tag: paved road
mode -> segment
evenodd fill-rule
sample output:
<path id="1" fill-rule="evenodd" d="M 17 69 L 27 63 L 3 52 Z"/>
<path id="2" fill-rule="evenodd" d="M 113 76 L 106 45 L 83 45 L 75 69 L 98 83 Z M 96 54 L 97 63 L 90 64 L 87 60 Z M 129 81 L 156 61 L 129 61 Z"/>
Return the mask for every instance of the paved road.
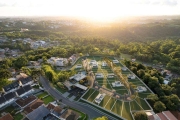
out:
<path id="1" fill-rule="evenodd" d="M 62 99 L 62 102 L 67 105 L 74 108 L 79 110 L 87 114 L 88 114 L 89 118 L 91 119 L 97 117 L 104 116 L 104 114 L 102 114 L 94 110 L 93 109 L 86 106 L 81 105 L 71 101 L 66 98 L 65 98 L 58 92 L 53 88 L 50 86 L 49 81 L 45 78 L 41 76 L 40 78 L 40 82 L 41 82 L 45 90 L 54 97 L 59 100 L 60 99 Z"/>

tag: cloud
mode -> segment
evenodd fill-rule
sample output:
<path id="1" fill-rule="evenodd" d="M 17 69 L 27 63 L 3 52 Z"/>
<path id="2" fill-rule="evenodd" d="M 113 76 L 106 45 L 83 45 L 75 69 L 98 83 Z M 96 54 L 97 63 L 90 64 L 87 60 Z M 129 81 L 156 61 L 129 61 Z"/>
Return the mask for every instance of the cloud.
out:
<path id="1" fill-rule="evenodd" d="M 4 3 L 0 3 L 0 7 L 3 7 L 8 6 L 8 5 Z"/>
<path id="2" fill-rule="evenodd" d="M 129 0 L 130 3 L 144 5 L 156 5 L 169 6 L 174 6 L 178 5 L 178 0 L 138 0 L 132 1 L 134 0 Z"/>
<path id="3" fill-rule="evenodd" d="M 176 0 L 163 0 L 162 5 L 174 6 L 178 5 L 178 1 Z"/>

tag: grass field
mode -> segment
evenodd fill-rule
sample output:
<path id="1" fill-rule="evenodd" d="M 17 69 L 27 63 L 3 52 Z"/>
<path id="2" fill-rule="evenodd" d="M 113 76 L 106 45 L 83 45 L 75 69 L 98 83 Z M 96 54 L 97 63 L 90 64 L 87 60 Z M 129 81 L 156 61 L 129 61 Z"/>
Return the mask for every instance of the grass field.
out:
<path id="1" fill-rule="evenodd" d="M 138 94 L 135 100 L 127 102 L 123 101 L 123 98 L 122 100 L 118 100 L 110 96 L 106 95 L 102 101 L 101 100 L 100 104 L 95 103 L 94 100 L 99 93 L 99 92 L 93 89 L 89 89 L 89 90 L 83 97 L 85 100 L 93 104 L 93 105 L 95 104 L 102 108 L 103 108 L 116 114 L 128 120 L 132 120 L 131 112 L 129 111 L 134 110 L 150 110 L 150 108 L 143 98 L 146 98 L 147 96 L 148 95 L 152 93 L 147 89 L 147 91 L 142 93 L 138 93 Z M 102 86 L 110 90 L 114 90 L 118 93 L 122 95 L 126 94 L 124 93 L 128 94 L 128 90 L 124 86 L 118 87 L 112 87 L 112 83 L 119 80 L 116 77 L 112 78 L 107 78 L 108 74 L 113 73 L 113 72 L 108 66 L 106 67 L 101 67 L 102 61 L 103 59 L 100 57 L 96 56 L 96 57 L 91 56 L 87 56 L 89 62 L 91 60 L 95 60 L 98 62 L 98 66 L 97 68 L 93 68 L 92 71 L 95 73 L 102 73 L 104 77 L 105 78 L 97 78 L 96 80 L 98 83 L 98 85 Z M 137 78 L 133 80 L 129 79 L 128 82 L 130 82 L 137 86 L 141 86 L 145 87 L 143 83 Z M 131 74 L 131 71 L 127 71 L 129 70 L 125 71 L 122 71 L 122 74 L 125 75 Z M 116 64 L 116 67 L 120 67 L 124 66 L 120 63 Z M 109 58 L 112 60 L 113 60 L 113 58 Z"/>
<path id="2" fill-rule="evenodd" d="M 15 119 L 13 120 L 22 120 L 23 119 L 23 115 L 20 113 L 16 114 L 13 118 Z"/>
<path id="3" fill-rule="evenodd" d="M 42 99 L 44 102 L 44 104 L 48 104 L 49 102 L 53 102 L 54 100 L 54 98 L 52 96 L 48 96 Z"/>
<path id="4" fill-rule="evenodd" d="M 44 92 L 36 96 L 40 99 L 43 98 L 45 96 L 49 94 L 46 92 Z"/>

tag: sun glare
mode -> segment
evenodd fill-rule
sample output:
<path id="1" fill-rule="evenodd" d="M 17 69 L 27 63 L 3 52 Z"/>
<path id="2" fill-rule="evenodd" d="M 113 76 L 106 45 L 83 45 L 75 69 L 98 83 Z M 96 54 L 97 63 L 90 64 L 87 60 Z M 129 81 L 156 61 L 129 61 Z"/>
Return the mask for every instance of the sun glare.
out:
<path id="1" fill-rule="evenodd" d="M 169 14 L 170 15 L 175 14 L 179 14 L 180 10 L 180 6 L 179 4 L 175 6 L 167 5 L 159 4 L 157 0 L 148 1 L 150 2 L 150 4 L 145 2 L 144 0 L 25 0 L 27 1 L 21 0 L 1 0 L 0 4 L 5 5 L 4 7 L 0 7 L 0 11 L 1 15 L 12 15 L 16 14 L 16 16 L 20 15 L 21 16 L 70 16 L 83 17 L 94 20 L 99 21 L 107 21 L 112 20 L 116 18 L 120 18 L 128 16 L 155 15 L 165 15 Z M 164 1 L 166 0 L 163 0 L 160 2 Z"/>
<path id="2" fill-rule="evenodd" d="M 39 8 L 34 9 L 34 13 L 36 11 L 37 15 L 38 13 L 38 9 L 44 10 L 44 15 L 48 15 L 52 16 L 56 15 L 73 16 L 86 17 L 86 18 L 98 21 L 107 21 L 112 20 L 118 17 L 128 16 L 130 12 L 131 9 L 128 9 L 126 5 L 124 4 L 128 4 L 125 2 L 116 0 L 112 1 L 106 0 L 93 0 L 89 1 L 85 0 L 75 0 L 73 1 L 69 0 L 65 1 L 57 0 L 53 0 L 53 3 L 47 4 L 49 5 L 45 4 Z M 49 6 L 48 8 L 46 7 Z M 40 5 L 40 2 L 39 3 Z"/>

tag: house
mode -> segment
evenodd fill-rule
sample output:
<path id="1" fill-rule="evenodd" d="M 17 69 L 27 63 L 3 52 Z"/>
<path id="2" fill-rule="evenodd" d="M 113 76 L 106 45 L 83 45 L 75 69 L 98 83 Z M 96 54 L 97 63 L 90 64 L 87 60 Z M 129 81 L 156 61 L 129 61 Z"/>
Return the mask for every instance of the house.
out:
<path id="1" fill-rule="evenodd" d="M 83 79 L 87 77 L 85 76 L 87 75 L 81 73 L 77 74 L 69 78 L 70 80 L 74 80 L 78 82 Z"/>
<path id="2" fill-rule="evenodd" d="M 164 111 L 160 113 L 157 113 L 157 115 L 160 119 L 161 120 L 179 120 L 169 111 Z"/>
<path id="3" fill-rule="evenodd" d="M 32 77 L 25 77 L 27 78 L 23 78 L 19 80 L 19 81 L 22 87 L 23 86 L 30 85 L 34 82 L 33 81 Z"/>
<path id="4" fill-rule="evenodd" d="M 127 71 L 127 66 L 126 68 L 125 66 L 120 69 L 123 71 Z"/>
<path id="5" fill-rule="evenodd" d="M 5 115 L 0 118 L 0 120 L 14 120 L 14 119 L 11 115 L 10 113 L 9 113 Z"/>
<path id="6" fill-rule="evenodd" d="M 106 62 L 102 62 L 102 67 L 106 67 L 107 65 L 107 63 Z"/>
<path id="7" fill-rule="evenodd" d="M 75 68 L 77 69 L 82 68 L 82 65 L 81 64 L 77 64 Z"/>
<path id="8" fill-rule="evenodd" d="M 16 91 L 17 95 L 17 96 L 22 97 L 33 92 L 34 91 L 30 85 L 26 85 L 26 86 L 21 87 Z"/>
<path id="9" fill-rule="evenodd" d="M 135 62 L 137 60 L 135 59 L 131 59 L 132 62 Z"/>
<path id="10" fill-rule="evenodd" d="M 143 92 L 147 91 L 146 87 L 141 86 L 137 86 L 136 90 L 137 88 L 137 92 Z"/>
<path id="11" fill-rule="evenodd" d="M 104 75 L 101 73 L 96 73 L 95 76 L 97 78 L 104 78 Z"/>
<path id="12" fill-rule="evenodd" d="M 26 107 L 24 109 L 24 113 L 27 114 L 31 113 L 33 111 L 43 104 L 45 103 L 41 100 L 39 99 L 36 100 L 32 103 Z"/>
<path id="13" fill-rule="evenodd" d="M 77 61 L 77 56 L 78 55 L 74 54 L 70 57 L 69 58 L 68 60 L 72 63 L 71 64 L 75 63 L 76 59 Z"/>
<path id="14" fill-rule="evenodd" d="M 85 86 L 80 84 L 79 85 L 79 81 L 84 79 L 88 76 L 86 76 L 86 72 L 79 72 L 79 73 L 69 78 L 69 81 L 65 81 L 64 84 L 69 90 L 71 90 L 71 86 L 75 86 L 81 89 L 85 90 L 89 89 Z"/>
<path id="15" fill-rule="evenodd" d="M 29 76 L 24 73 L 20 73 L 20 74 L 16 76 L 16 78 L 17 80 L 21 78 L 27 78 Z"/>
<path id="16" fill-rule="evenodd" d="M 47 60 L 47 62 L 54 66 L 61 67 L 66 66 L 66 65 L 68 62 L 69 61 L 65 58 L 61 58 L 51 57 L 51 58 Z"/>
<path id="17" fill-rule="evenodd" d="M 5 51 L 4 49 L 0 49 L 0 55 L 4 55 Z"/>
<path id="18" fill-rule="evenodd" d="M 107 76 L 107 78 L 114 78 L 115 77 L 114 73 L 109 73 Z"/>
<path id="19" fill-rule="evenodd" d="M 48 110 L 50 110 L 51 114 L 56 117 L 59 118 L 64 111 L 60 106 L 56 106 L 50 103 L 49 103 L 47 107 Z"/>
<path id="20" fill-rule="evenodd" d="M 116 60 L 111 61 L 115 64 L 120 63 L 118 62 L 120 61 Z"/>
<path id="21" fill-rule="evenodd" d="M 27 97 L 21 98 L 19 99 L 14 102 L 22 109 L 23 108 L 24 108 L 33 102 L 37 99 L 35 96 L 32 95 Z"/>
<path id="22" fill-rule="evenodd" d="M 89 64 L 93 67 L 91 68 L 97 68 L 98 66 L 98 62 L 95 60 L 91 60 Z"/>
<path id="23" fill-rule="evenodd" d="M 78 119 L 80 116 L 80 114 L 75 111 L 69 109 L 67 110 L 60 116 L 60 120 L 78 120 Z"/>
<path id="24" fill-rule="evenodd" d="M 116 82 L 112 82 L 112 86 L 115 87 L 125 86 L 119 81 L 114 81 Z"/>
<path id="25" fill-rule="evenodd" d="M 12 92 L 17 90 L 20 86 L 18 81 L 16 81 L 2 88 L 4 93 L 7 93 Z"/>
<path id="26" fill-rule="evenodd" d="M 0 108 L 11 103 L 15 100 L 16 94 L 14 92 L 10 92 L 6 94 L 1 96 L 0 99 Z"/>
<path id="27" fill-rule="evenodd" d="M 133 74 L 128 74 L 127 77 L 129 79 L 135 79 L 137 77 Z"/>
<path id="28" fill-rule="evenodd" d="M 147 111 L 149 112 L 145 112 L 148 118 L 148 120 L 161 120 L 157 114 L 156 114 L 152 111 Z"/>
<path id="29" fill-rule="evenodd" d="M 100 104 L 100 103 L 104 98 L 106 94 L 102 93 L 104 94 L 97 94 L 99 95 L 95 98 L 95 102 L 98 104 Z"/>
<path id="30" fill-rule="evenodd" d="M 30 120 L 43 120 L 49 113 L 50 115 L 50 111 L 43 105 L 40 106 L 36 109 L 26 115 L 26 117 Z"/>

